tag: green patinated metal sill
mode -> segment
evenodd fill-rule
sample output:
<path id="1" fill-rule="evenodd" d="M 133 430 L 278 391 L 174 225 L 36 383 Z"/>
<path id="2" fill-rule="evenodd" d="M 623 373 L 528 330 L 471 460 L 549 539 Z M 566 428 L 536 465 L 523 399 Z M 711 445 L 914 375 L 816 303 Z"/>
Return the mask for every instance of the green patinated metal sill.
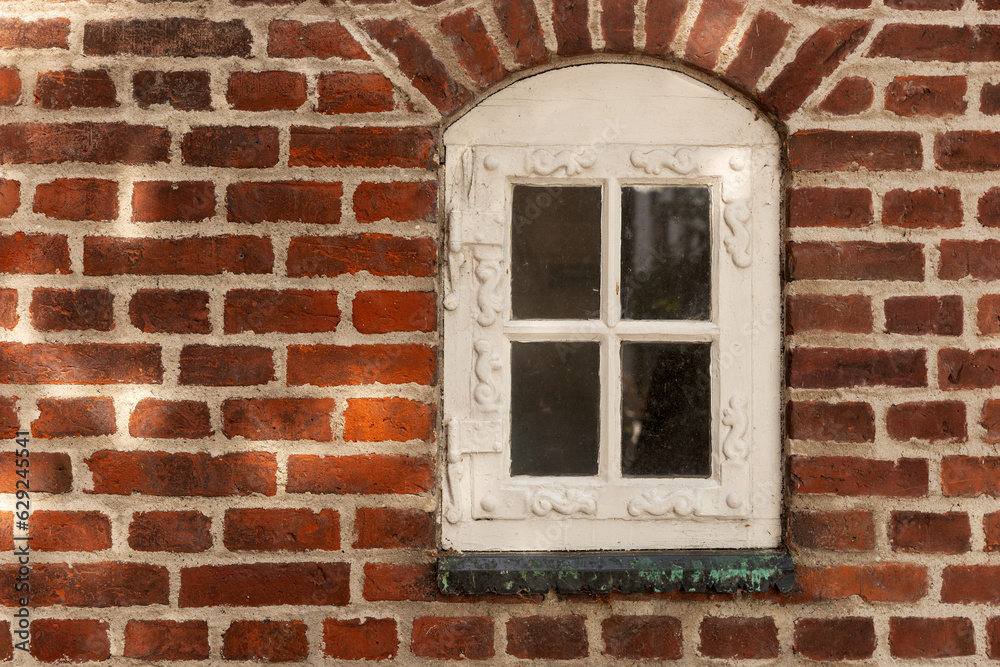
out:
<path id="1" fill-rule="evenodd" d="M 438 559 L 438 584 L 444 594 L 499 594 L 546 593 L 552 588 L 561 593 L 660 593 L 677 591 L 692 592 L 734 592 L 738 590 L 761 592 L 773 587 L 782 592 L 789 592 L 794 584 L 794 565 L 788 552 L 735 550 L 729 551 L 648 552 L 505 553 L 468 553 L 443 556 Z"/>

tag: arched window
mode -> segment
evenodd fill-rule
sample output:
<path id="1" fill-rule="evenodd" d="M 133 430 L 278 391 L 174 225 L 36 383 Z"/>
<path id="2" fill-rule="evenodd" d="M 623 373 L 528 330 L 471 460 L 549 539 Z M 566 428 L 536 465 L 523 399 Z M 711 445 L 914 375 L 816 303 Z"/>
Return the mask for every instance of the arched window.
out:
<path id="1" fill-rule="evenodd" d="M 448 230 L 444 304 L 444 411 L 448 456 L 443 482 L 442 546 L 462 551 L 543 551 L 775 547 L 780 543 L 781 473 L 780 409 L 779 138 L 773 127 L 750 109 L 712 87 L 677 71 L 632 64 L 588 64 L 549 71 L 514 83 L 479 104 L 445 131 Z"/>

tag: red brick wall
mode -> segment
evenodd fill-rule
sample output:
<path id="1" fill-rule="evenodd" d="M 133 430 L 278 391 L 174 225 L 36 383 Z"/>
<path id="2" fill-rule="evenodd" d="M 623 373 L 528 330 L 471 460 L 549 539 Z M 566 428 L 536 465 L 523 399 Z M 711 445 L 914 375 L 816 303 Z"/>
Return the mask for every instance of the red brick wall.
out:
<path id="1" fill-rule="evenodd" d="M 563 659 L 591 665 L 654 657 L 682 661 L 914 659 L 953 656 L 1000 657 L 1000 570 L 988 553 L 1000 549 L 1000 456 L 1000 350 L 1000 187 L 999 77 L 1000 33 L 993 0 L 590 0 L 409 0 L 212 0 L 206 3 L 57 3 L 17 0 L 0 10 L 0 431 L 32 433 L 33 657 L 39 661 L 271 661 L 487 659 Z M 439 127 L 511 75 L 583 60 L 635 60 L 673 64 L 745 94 L 787 132 L 787 540 L 799 570 L 792 595 L 679 594 L 570 598 L 444 597 L 434 583 L 438 378 Z M 0 542 L 12 548 L 13 450 L 0 454 Z M 0 566 L 0 600 L 15 606 L 12 560 Z M 0 660 L 12 657 L 9 617 L 0 626 Z"/>

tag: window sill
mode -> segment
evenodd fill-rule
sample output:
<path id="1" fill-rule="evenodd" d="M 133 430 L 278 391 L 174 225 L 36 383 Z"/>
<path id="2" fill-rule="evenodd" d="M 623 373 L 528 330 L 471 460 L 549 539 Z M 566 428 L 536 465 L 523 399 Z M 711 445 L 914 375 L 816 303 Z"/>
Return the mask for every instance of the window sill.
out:
<path id="1" fill-rule="evenodd" d="M 545 593 L 554 588 L 558 593 L 586 593 L 601 594 L 616 591 L 625 593 L 702 592 L 766 591 L 773 586 L 780 592 L 789 592 L 794 584 L 794 566 L 789 553 L 781 551 L 673 551 L 528 553 L 466 553 L 438 558 L 438 584 L 444 594 L 500 594 Z"/>

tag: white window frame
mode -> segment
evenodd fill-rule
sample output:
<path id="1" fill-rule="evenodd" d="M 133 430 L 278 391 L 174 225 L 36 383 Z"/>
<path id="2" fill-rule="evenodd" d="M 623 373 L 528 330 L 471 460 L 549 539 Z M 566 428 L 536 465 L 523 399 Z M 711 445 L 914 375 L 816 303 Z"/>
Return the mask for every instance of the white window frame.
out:
<path id="1" fill-rule="evenodd" d="M 779 147 L 776 131 L 746 107 L 713 88 L 679 72 L 632 64 L 592 64 L 552 71 L 517 82 L 481 103 L 446 131 L 445 197 L 448 228 L 444 305 L 444 417 L 447 445 L 442 504 L 442 546 L 462 551 L 535 551 L 730 548 L 771 548 L 780 543 L 781 475 L 780 404 Z M 712 342 L 712 475 L 708 478 L 623 478 L 620 473 L 621 368 L 618 340 Z M 622 185 L 707 186 L 711 193 L 712 318 L 707 321 L 622 321 L 616 287 L 620 281 L 620 194 Z M 510 472 L 510 342 L 539 340 L 601 341 L 601 469 L 596 477 L 511 477 Z M 602 186 L 602 313 L 599 321 L 512 320 L 509 276 L 512 190 L 515 184 Z"/>

